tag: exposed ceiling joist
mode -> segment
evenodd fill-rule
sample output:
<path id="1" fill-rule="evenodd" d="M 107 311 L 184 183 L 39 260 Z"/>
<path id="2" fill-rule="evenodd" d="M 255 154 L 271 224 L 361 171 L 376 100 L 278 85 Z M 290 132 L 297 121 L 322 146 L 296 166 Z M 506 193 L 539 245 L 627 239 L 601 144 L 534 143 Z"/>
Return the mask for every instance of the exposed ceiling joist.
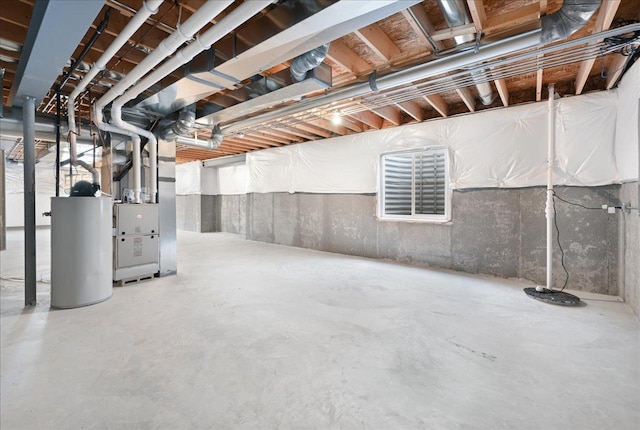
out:
<path id="1" fill-rule="evenodd" d="M 472 94 L 470 89 L 467 87 L 462 87 L 464 88 L 460 88 L 456 89 L 457 94 L 458 94 L 465 104 L 469 110 L 471 112 L 475 112 L 475 100 Z"/>
<path id="2" fill-rule="evenodd" d="M 599 9 L 593 34 L 609 29 L 622 0 L 607 0 L 602 3 Z M 576 77 L 575 88 L 576 86 L 576 94 L 581 94 L 595 62 L 595 58 L 591 58 L 583 61 L 580 65 L 580 67 Z"/>
<path id="3" fill-rule="evenodd" d="M 448 116 L 448 110 L 449 112 L 448 106 L 446 102 L 442 96 L 438 94 L 428 96 L 424 96 L 424 98 L 441 116 L 446 117 Z"/>

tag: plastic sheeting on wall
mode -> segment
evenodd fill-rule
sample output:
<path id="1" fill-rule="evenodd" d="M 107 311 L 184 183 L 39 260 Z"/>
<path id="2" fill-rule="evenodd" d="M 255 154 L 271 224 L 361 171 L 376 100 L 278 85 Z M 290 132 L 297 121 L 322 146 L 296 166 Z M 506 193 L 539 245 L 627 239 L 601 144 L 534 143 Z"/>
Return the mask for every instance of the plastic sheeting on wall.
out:
<path id="1" fill-rule="evenodd" d="M 615 154 L 619 176 L 626 179 L 637 179 L 639 174 L 638 169 L 638 144 L 638 112 L 640 101 L 640 61 L 636 61 L 633 67 L 626 73 L 617 90 L 619 98 L 615 144 Z"/>
<path id="2" fill-rule="evenodd" d="M 547 131 L 548 103 L 542 102 L 399 127 L 248 153 L 247 160 L 249 171 L 249 192 L 373 193 L 377 191 L 378 161 L 380 154 L 386 151 L 440 145 L 449 147 L 452 157 L 450 184 L 452 188 L 517 187 L 544 185 L 546 181 Z M 633 179 L 619 174 L 614 148 L 616 132 L 617 90 L 561 99 L 557 103 L 556 132 L 557 138 L 555 183 L 569 185 L 597 185 Z"/>
<path id="3" fill-rule="evenodd" d="M 215 167 L 204 167 L 200 161 L 181 164 L 176 166 L 176 194 L 181 195 L 195 194 L 214 195 L 223 195 L 246 194 L 249 182 L 247 166 L 243 164 Z"/>
<path id="4" fill-rule="evenodd" d="M 246 167 L 218 168 L 214 179 L 203 179 L 205 185 L 212 184 L 206 193 L 217 194 L 234 194 L 249 192 L 375 193 L 377 189 L 379 155 L 385 151 L 433 146 L 448 146 L 451 156 L 451 187 L 456 189 L 496 187 L 509 188 L 546 185 L 548 101 L 432 121 L 248 153 Z M 559 185 L 594 186 L 638 180 L 638 100 L 640 96 L 640 64 L 636 64 L 625 76 L 618 89 L 559 99 L 556 104 L 556 165 L 553 181 Z M 185 180 L 178 170 L 178 186 Z"/>
<path id="5" fill-rule="evenodd" d="M 176 165 L 176 195 L 201 194 L 202 189 L 201 182 L 201 177 L 202 163 L 199 161 L 192 162 Z"/>

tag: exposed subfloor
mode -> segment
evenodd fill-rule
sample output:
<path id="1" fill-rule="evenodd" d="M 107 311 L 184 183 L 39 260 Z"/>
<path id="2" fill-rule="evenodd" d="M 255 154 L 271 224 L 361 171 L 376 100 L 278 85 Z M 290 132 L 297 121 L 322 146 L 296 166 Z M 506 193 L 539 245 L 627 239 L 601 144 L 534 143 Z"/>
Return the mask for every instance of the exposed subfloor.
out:
<path id="1" fill-rule="evenodd" d="M 640 323 L 627 306 L 615 298 L 582 294 L 587 306 L 572 308 L 549 305 L 528 298 L 522 290 L 529 282 L 475 276 L 248 241 L 229 234 L 178 233 L 178 275 L 115 289 L 111 300 L 75 310 L 49 311 L 47 285 L 42 284 L 37 308 L 23 310 L 20 283 L 3 280 L 1 307 L 1 429 L 19 428 L 215 428 L 470 429 L 635 429 L 640 428 Z M 21 231 L 9 232 L 9 250 L 0 253 L 3 278 L 21 277 Z M 48 230 L 39 230 L 39 277 L 47 279 Z"/>

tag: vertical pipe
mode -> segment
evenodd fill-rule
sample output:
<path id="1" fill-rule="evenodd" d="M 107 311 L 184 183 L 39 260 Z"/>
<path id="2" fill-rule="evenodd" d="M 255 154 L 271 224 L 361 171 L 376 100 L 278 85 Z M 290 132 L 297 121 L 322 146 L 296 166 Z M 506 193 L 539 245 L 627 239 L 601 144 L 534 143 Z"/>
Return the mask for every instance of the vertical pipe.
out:
<path id="1" fill-rule="evenodd" d="M 6 250 L 6 215 L 5 192 L 5 163 L 4 150 L 0 150 L 0 250 Z"/>
<path id="2" fill-rule="evenodd" d="M 553 203 L 553 171 L 554 161 L 555 139 L 555 103 L 554 84 L 549 84 L 548 122 L 548 149 L 547 172 L 547 193 L 545 213 L 547 221 L 546 228 L 546 238 L 547 252 L 546 269 L 547 273 L 546 282 L 546 289 L 552 290 L 553 284 L 553 222 L 555 214 Z"/>
<path id="3" fill-rule="evenodd" d="M 36 306 L 36 240 L 35 217 L 35 149 L 35 98 L 30 96 L 24 96 L 23 115 L 24 151 L 24 228 L 25 240 L 24 244 L 25 248 L 25 306 Z"/>
<path id="4" fill-rule="evenodd" d="M 56 185 L 55 196 L 59 198 L 60 174 L 60 150 L 61 146 L 60 141 L 61 119 L 61 98 L 60 87 L 58 87 L 56 91 L 56 160 L 55 177 Z"/>

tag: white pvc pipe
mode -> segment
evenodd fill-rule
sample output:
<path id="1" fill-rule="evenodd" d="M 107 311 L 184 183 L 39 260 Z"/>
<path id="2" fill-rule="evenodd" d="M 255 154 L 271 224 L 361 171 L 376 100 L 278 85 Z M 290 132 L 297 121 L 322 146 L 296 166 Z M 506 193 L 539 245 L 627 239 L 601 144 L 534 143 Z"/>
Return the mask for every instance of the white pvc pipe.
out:
<path id="1" fill-rule="evenodd" d="M 234 2 L 231 0 L 208 1 L 199 9 L 173 33 L 161 42 L 155 50 L 151 53 L 120 81 L 96 102 L 96 113 L 102 117 L 102 110 L 106 105 L 120 96 L 124 91 L 149 72 L 162 61 L 175 52 L 175 50 L 185 42 L 191 39 L 193 35 Z M 157 185 L 157 139 L 153 133 L 126 123 L 121 119 L 121 109 L 124 103 L 112 106 L 111 117 L 112 125 L 120 129 L 130 131 L 148 138 L 150 164 L 149 191 L 152 203 L 156 203 Z M 134 163 L 132 167 L 134 178 L 141 176 L 141 163 Z"/>
<path id="2" fill-rule="evenodd" d="M 176 55 L 164 63 L 157 69 L 148 75 L 126 91 L 123 95 L 114 100 L 111 112 L 113 125 L 139 134 L 148 138 L 150 162 L 150 188 L 151 200 L 155 203 L 157 177 L 156 172 L 157 139 L 153 133 L 124 121 L 121 116 L 121 110 L 125 103 L 132 100 L 148 88 L 181 66 L 192 60 L 196 55 L 208 49 L 216 42 L 270 4 L 274 0 L 262 0 L 260 1 L 252 1 L 243 3 L 202 35 L 198 36 L 195 41 L 179 51 Z"/>
<path id="3" fill-rule="evenodd" d="M 553 290 L 553 223 L 555 214 L 553 202 L 553 175 L 555 142 L 555 103 L 554 84 L 549 84 L 549 91 L 548 116 L 548 149 L 547 172 L 547 193 L 545 209 L 546 219 L 546 244 L 547 248 L 546 257 L 546 290 Z M 540 292 L 544 291 L 543 287 L 537 285 L 536 290 Z"/>
<path id="4" fill-rule="evenodd" d="M 114 106 L 119 103 L 122 106 L 135 98 L 144 91 L 181 66 L 192 60 L 195 56 L 204 51 L 210 49 L 211 46 L 236 28 L 258 13 L 275 0 L 255 0 L 253 1 L 248 1 L 240 5 L 207 31 L 201 35 L 196 37 L 195 41 L 179 51 L 169 60 L 165 62 L 158 68 L 128 90 L 114 102 Z"/>
<path id="5" fill-rule="evenodd" d="M 132 152 L 133 156 L 132 163 L 132 168 L 136 166 L 140 166 L 140 156 L 141 140 L 138 134 L 113 126 L 104 122 L 101 115 L 97 112 L 94 104 L 94 122 L 99 129 L 105 131 L 113 133 L 122 134 L 131 137 L 132 141 Z M 140 169 L 138 168 L 137 172 L 132 169 L 132 181 L 135 198 L 134 199 L 135 203 L 141 203 L 141 180 Z"/>
<path id="6" fill-rule="evenodd" d="M 129 73 L 98 100 L 97 105 L 97 110 L 101 111 L 106 105 L 117 98 L 128 88 L 149 72 L 157 65 L 171 55 L 185 42 L 191 39 L 193 35 L 234 2 L 231 0 L 217 0 L 215 1 L 207 1 L 186 21 L 178 27 L 176 31 L 163 40 L 154 50 Z"/>
<path id="7" fill-rule="evenodd" d="M 97 170 L 86 163 L 77 160 L 76 145 L 77 141 L 76 137 L 78 132 L 75 120 L 75 100 L 96 76 L 99 72 L 103 70 L 108 62 L 118 51 L 146 21 L 150 16 L 156 13 L 163 0 L 148 0 L 132 18 L 112 43 L 104 52 L 72 92 L 69 97 L 67 106 L 68 114 L 69 139 L 70 161 L 72 165 L 79 164 L 92 173 L 94 183 L 99 183 L 99 176 Z"/>

